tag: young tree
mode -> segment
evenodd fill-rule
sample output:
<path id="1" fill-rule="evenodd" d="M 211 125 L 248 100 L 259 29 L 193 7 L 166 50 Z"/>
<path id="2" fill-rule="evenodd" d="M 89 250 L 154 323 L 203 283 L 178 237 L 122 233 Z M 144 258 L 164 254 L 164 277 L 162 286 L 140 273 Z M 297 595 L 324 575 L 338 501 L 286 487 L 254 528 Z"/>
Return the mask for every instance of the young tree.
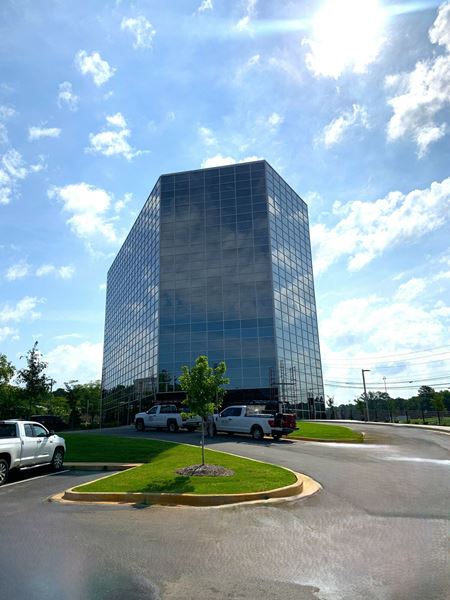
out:
<path id="1" fill-rule="evenodd" d="M 32 405 L 37 403 L 41 400 L 45 400 L 48 395 L 48 384 L 46 375 L 42 372 L 47 368 L 47 364 L 42 358 L 42 356 L 38 349 L 38 342 L 36 341 L 31 349 L 26 354 L 27 367 L 19 370 L 17 378 L 18 382 L 24 385 L 24 394 L 28 404 L 28 418 L 32 413 Z"/>
<path id="2" fill-rule="evenodd" d="M 183 366 L 183 374 L 178 378 L 183 390 L 187 393 L 187 399 L 186 403 L 191 413 L 198 415 L 202 418 L 202 465 L 205 465 L 205 454 L 204 450 L 205 440 L 204 430 L 205 420 L 219 405 L 225 393 L 224 385 L 229 383 L 229 379 L 224 376 L 226 369 L 225 363 L 221 362 L 214 368 L 210 367 L 206 356 L 199 356 L 196 360 L 195 365 L 191 368 Z"/>
<path id="3" fill-rule="evenodd" d="M 329 396 L 328 394 L 327 399 L 327 403 L 328 407 L 330 410 L 330 418 L 334 420 L 336 418 L 335 413 L 334 401 L 335 402 L 334 396 Z"/>

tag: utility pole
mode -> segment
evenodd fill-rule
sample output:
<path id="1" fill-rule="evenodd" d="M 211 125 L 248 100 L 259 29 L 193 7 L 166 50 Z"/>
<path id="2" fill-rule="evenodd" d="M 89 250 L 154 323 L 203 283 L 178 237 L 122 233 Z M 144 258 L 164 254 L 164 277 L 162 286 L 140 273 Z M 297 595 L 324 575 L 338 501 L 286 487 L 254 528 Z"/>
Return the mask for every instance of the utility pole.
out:
<path id="1" fill-rule="evenodd" d="M 370 372 L 370 370 L 366 369 L 362 369 L 362 376 L 364 391 L 365 400 L 366 408 L 366 417 L 368 422 L 370 417 L 369 412 L 369 408 L 367 392 L 366 387 L 365 376 L 365 372 Z"/>

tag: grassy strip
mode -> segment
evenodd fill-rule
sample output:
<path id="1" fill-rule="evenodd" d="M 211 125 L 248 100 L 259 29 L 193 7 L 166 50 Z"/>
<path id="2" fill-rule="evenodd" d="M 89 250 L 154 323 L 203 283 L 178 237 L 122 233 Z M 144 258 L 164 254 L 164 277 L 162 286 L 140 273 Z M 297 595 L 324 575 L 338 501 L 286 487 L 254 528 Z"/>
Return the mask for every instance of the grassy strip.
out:
<path id="1" fill-rule="evenodd" d="M 75 490 L 85 492 L 160 492 L 206 494 L 227 494 L 264 491 L 289 485 L 295 483 L 295 476 L 290 472 L 280 467 L 264 463 L 257 462 L 206 449 L 206 462 L 232 469 L 235 475 L 229 477 L 186 477 L 176 474 L 177 469 L 201 462 L 201 449 L 176 443 L 150 440 L 140 440 L 103 436 L 66 434 L 67 450 L 66 461 L 147 462 L 141 467 L 119 473 L 107 478 L 81 486 Z"/>
<path id="2" fill-rule="evenodd" d="M 311 422 L 297 421 L 298 430 L 289 435 L 288 437 L 295 438 L 306 438 L 327 440 L 331 441 L 338 440 L 343 440 L 353 442 L 363 442 L 363 437 L 361 433 L 352 430 L 344 426 Z"/>

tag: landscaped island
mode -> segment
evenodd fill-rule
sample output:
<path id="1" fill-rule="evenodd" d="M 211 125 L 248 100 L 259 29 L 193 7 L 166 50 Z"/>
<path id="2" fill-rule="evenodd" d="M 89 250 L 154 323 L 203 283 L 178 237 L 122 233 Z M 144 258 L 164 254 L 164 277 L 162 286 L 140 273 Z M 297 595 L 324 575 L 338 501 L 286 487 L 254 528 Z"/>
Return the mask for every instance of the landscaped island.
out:
<path id="1" fill-rule="evenodd" d="M 290 471 L 281 467 L 243 458 L 212 450 L 206 450 L 206 463 L 221 466 L 234 472 L 233 476 L 183 476 L 177 473 L 178 469 L 199 463 L 201 458 L 201 450 L 197 447 L 170 442 L 151 440 L 137 440 L 112 436 L 75 434 L 65 434 L 67 449 L 66 462 L 95 462 L 146 463 L 140 466 L 76 488 L 79 492 L 121 492 L 215 494 L 235 494 L 271 490 L 294 484 L 297 477 Z"/>
<path id="2" fill-rule="evenodd" d="M 359 442 L 359 443 L 363 442 L 363 435 L 359 432 L 354 431 L 349 428 L 344 426 L 325 423 L 319 423 L 308 421 L 297 421 L 297 427 L 299 428 L 287 437 L 292 438 L 304 438 L 314 440 L 314 439 L 330 441 L 334 441 Z"/>

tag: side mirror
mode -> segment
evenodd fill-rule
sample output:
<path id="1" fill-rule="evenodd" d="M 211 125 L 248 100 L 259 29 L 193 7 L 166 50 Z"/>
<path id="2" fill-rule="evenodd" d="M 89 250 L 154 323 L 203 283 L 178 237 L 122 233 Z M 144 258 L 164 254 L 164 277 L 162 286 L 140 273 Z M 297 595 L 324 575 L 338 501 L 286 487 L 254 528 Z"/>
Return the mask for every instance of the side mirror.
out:
<path id="1" fill-rule="evenodd" d="M 49 434 L 50 436 L 55 435 L 55 432 L 52 428 L 49 432 Z"/>

